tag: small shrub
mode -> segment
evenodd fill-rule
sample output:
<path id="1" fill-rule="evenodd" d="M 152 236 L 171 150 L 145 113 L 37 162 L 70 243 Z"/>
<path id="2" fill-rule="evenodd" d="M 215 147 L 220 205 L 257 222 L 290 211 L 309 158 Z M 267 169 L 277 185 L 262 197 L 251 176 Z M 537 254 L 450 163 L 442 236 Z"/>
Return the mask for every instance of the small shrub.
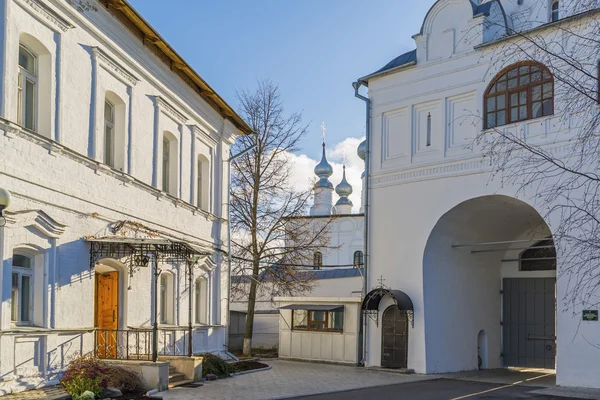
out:
<path id="1" fill-rule="evenodd" d="M 208 374 L 214 374 L 220 378 L 224 378 L 229 376 L 232 371 L 230 364 L 225 361 L 219 357 L 209 353 L 200 355 L 203 357 L 202 370 L 203 378 Z"/>
<path id="2" fill-rule="evenodd" d="M 110 387 L 118 389 L 123 393 L 143 393 L 145 388 L 141 377 L 135 372 L 121 366 L 104 362 L 90 355 L 75 357 L 69 364 L 61 382 L 67 392 L 76 400 L 94 400 L 84 396 L 86 391 L 93 393 L 96 398 L 101 395 L 105 388 Z"/>
<path id="3" fill-rule="evenodd" d="M 139 374 L 131 370 L 118 365 L 108 364 L 108 362 L 105 366 L 107 371 L 108 379 L 108 386 L 118 389 L 123 393 L 126 394 L 136 393 L 137 394 L 145 392 L 145 386 Z"/>
<path id="4" fill-rule="evenodd" d="M 87 391 L 92 392 L 97 398 L 108 385 L 108 376 L 104 364 L 92 356 L 80 356 L 73 359 L 68 366 L 65 374 L 61 380 L 61 382 L 65 389 L 73 398 L 78 399 Z"/>

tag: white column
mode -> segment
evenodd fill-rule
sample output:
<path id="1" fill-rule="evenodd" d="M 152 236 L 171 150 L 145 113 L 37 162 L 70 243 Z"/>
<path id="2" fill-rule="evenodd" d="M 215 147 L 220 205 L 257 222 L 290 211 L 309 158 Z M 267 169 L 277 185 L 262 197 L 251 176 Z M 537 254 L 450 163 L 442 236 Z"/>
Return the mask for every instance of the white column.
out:
<path id="1" fill-rule="evenodd" d="M 162 189 L 160 186 L 160 169 L 161 164 L 160 159 L 162 147 L 162 140 L 160 132 L 160 117 L 161 109 L 156 98 L 155 101 L 154 130 L 154 147 L 153 166 L 152 181 L 152 185 L 156 188 Z"/>

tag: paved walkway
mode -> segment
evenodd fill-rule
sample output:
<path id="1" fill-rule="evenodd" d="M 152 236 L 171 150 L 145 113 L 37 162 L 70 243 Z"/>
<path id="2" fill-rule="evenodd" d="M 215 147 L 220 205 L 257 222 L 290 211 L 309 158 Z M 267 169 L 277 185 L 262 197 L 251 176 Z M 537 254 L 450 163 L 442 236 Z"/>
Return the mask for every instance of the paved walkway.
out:
<path id="1" fill-rule="evenodd" d="M 271 366 L 271 370 L 263 371 L 211 382 L 205 382 L 204 386 L 197 388 L 177 388 L 160 393 L 164 400 L 183 400 L 202 399 L 225 400 L 237 399 L 254 400 L 290 398 L 315 394 L 345 391 L 354 389 L 396 384 L 434 379 L 436 377 L 413 374 L 409 375 L 367 370 L 355 367 L 280 360 L 262 361 Z"/>

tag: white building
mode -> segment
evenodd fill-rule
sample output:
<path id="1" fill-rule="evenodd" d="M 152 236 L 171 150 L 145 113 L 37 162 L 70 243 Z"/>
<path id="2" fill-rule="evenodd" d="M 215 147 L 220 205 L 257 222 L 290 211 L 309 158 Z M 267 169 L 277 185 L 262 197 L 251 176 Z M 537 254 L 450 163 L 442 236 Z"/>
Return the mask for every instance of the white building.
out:
<path id="1" fill-rule="evenodd" d="M 363 284 L 364 214 L 351 212 L 353 205 L 348 196 L 352 195 L 353 189 L 346 179 L 345 166 L 341 182 L 334 188 L 340 199 L 333 205 L 333 185 L 329 179 L 333 173 L 333 168 L 326 159 L 325 144 L 323 144 L 322 159 L 313 171 L 318 179 L 314 187 L 314 203 L 307 218 L 317 222 L 322 219 L 331 219 L 328 230 L 329 240 L 326 248 L 315 252 L 313 259 L 314 270 L 306 272 L 314 281 L 313 288 L 295 297 L 285 297 L 287 303 L 295 298 L 301 303 L 308 304 L 306 298 L 319 299 L 360 297 L 363 292 Z M 278 304 L 273 296 L 274 291 L 271 283 L 267 281 L 259 285 L 256 302 L 253 329 L 253 347 L 273 348 L 279 345 L 281 326 Z M 232 296 L 231 310 L 238 313 L 247 311 L 247 290 L 239 290 L 237 297 Z M 237 329 L 235 335 L 235 341 L 240 350 L 244 329 Z M 236 283 L 249 286 L 248 278 L 243 276 L 232 277 Z M 335 360 L 343 362 L 356 362 L 354 355 L 350 358 L 348 354 L 344 357 Z M 360 146 L 359 155 L 364 161 L 364 146 Z M 299 355 L 294 353 L 293 359 Z M 319 357 L 311 359 L 323 360 Z M 286 356 L 285 352 L 279 356 Z"/>
<path id="2" fill-rule="evenodd" d="M 105 358 L 153 358 L 152 329 L 158 326 L 158 355 L 185 355 L 224 350 L 227 322 L 227 265 L 223 261 L 226 226 L 224 202 L 228 188 L 224 165 L 237 133 L 250 133 L 249 127 L 125 0 L 92 0 L 91 7 L 67 0 L 6 0 L 0 6 L 0 187 L 12 192 L 12 201 L 3 214 L 7 224 L 0 228 L 0 394 L 53 383 L 74 354 L 93 352 Z"/>
<path id="3" fill-rule="evenodd" d="M 491 179 L 489 162 L 482 160 L 480 148 L 467 147 L 483 128 L 499 127 L 525 133 L 530 141 L 548 146 L 556 155 L 565 150 L 571 131 L 559 122 L 562 97 L 553 98 L 553 71 L 528 59 L 524 54 L 515 54 L 513 59 L 494 60 L 494 52 L 514 38 L 505 38 L 507 27 L 535 35 L 548 35 L 573 20 L 569 1 L 505 0 L 498 1 L 438 0 L 426 15 L 421 31 L 414 36 L 417 49 L 403 54 L 375 73 L 360 79 L 356 84 L 368 86 L 370 120 L 369 145 L 369 234 L 367 258 L 368 294 L 363 305 L 367 327 L 363 357 L 366 365 L 409 368 L 423 374 L 508 366 L 556 369 L 558 385 L 600 387 L 598 352 L 587 340 L 600 337 L 600 323 L 582 321 L 583 303 L 577 311 L 565 311 L 562 300 L 568 295 L 566 278 L 560 276 L 562 256 L 553 249 L 552 232 L 560 217 L 542 209 L 531 192 L 517 198 L 516 187 Z M 578 16 L 597 19 L 597 11 Z M 589 73 L 596 77 L 597 67 L 594 61 Z M 546 249 L 546 256 L 535 256 L 538 249 Z M 514 73 L 524 79 L 513 82 Z"/>

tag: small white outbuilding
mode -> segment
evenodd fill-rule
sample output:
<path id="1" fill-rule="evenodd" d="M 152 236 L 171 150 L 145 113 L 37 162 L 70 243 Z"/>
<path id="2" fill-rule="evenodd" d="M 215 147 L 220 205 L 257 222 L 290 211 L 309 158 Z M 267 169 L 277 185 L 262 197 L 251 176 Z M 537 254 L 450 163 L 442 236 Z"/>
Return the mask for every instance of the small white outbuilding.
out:
<path id="1" fill-rule="evenodd" d="M 357 364 L 359 360 L 358 345 L 360 334 L 360 317 L 361 299 L 357 297 L 279 297 L 274 299 L 280 312 L 279 323 L 279 358 L 298 359 L 316 361 L 352 364 Z"/>

